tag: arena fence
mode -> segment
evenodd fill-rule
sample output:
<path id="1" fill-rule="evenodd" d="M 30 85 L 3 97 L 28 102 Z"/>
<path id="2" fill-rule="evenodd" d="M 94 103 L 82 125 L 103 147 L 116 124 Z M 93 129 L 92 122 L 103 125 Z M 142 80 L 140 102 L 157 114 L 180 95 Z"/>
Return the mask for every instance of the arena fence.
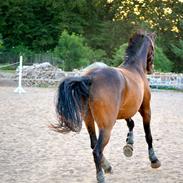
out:
<path id="1" fill-rule="evenodd" d="M 156 74 L 149 75 L 147 76 L 151 87 L 153 88 L 157 88 L 176 89 L 183 90 L 183 74 L 167 73 L 154 73 Z M 18 78 L 0 78 L 0 80 L 4 80 L 5 82 L 9 80 L 9 81 L 13 81 L 17 83 L 18 83 L 18 87 L 15 90 L 15 92 L 21 93 L 25 92 L 25 91 L 22 86 L 22 83 L 31 81 L 30 82 L 36 84 L 32 86 L 40 86 L 42 83 L 42 86 L 53 86 L 57 85 L 60 81 L 60 79 L 42 78 L 37 77 L 35 78 L 22 78 L 22 74 L 23 58 L 24 57 L 20 56 L 19 62 L 17 62 L 0 67 L 0 69 L 3 69 L 5 67 L 12 66 L 12 65 L 17 67 L 18 65 L 19 71 Z M 80 75 L 80 72 L 79 71 L 75 72 L 77 71 L 73 72 L 64 72 L 64 77 L 69 76 L 76 76 Z M 57 74 L 53 72 L 55 71 L 46 71 L 46 74 L 50 75 L 53 74 Z"/>
<path id="2" fill-rule="evenodd" d="M 168 73 L 162 74 L 164 73 L 159 74 L 161 73 L 157 74 L 149 75 L 148 78 L 150 85 L 153 88 L 161 88 L 174 89 L 178 89 L 183 90 L 183 74 Z"/>
<path id="3" fill-rule="evenodd" d="M 29 65 L 31 65 L 35 63 L 40 63 L 47 62 L 51 63 L 51 64 L 56 66 L 62 64 L 63 66 L 64 62 L 64 61 L 58 57 L 53 53 L 49 52 L 45 53 L 30 53 L 25 55 L 25 53 L 23 56 L 24 64 Z M 19 54 L 14 53 L 10 52 L 0 52 L 0 63 L 8 63 L 13 64 L 17 62 L 19 62 L 19 58 L 20 58 Z"/>

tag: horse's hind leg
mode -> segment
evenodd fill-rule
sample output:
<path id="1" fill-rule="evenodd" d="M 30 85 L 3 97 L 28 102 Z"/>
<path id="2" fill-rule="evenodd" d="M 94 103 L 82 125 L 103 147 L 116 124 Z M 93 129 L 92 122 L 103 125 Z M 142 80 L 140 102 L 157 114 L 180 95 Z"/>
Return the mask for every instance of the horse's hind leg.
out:
<path id="1" fill-rule="evenodd" d="M 148 150 L 149 158 L 151 162 L 151 167 L 154 168 L 158 168 L 162 165 L 161 164 L 156 155 L 154 151 L 152 143 L 153 143 L 153 139 L 152 138 L 150 125 L 151 113 L 150 109 L 145 109 L 141 108 L 140 113 L 143 119 L 143 123 L 145 134 L 146 141 L 148 145 Z"/>
<path id="2" fill-rule="evenodd" d="M 87 114 L 84 118 L 85 124 L 88 131 L 90 137 L 91 147 L 93 149 L 94 149 L 97 143 L 96 131 L 95 130 L 94 120 L 91 113 L 90 109 L 88 107 L 88 111 Z M 110 164 L 107 160 L 103 154 L 102 156 L 101 165 L 105 172 L 106 173 L 112 173 L 112 168 Z"/>
<path id="3" fill-rule="evenodd" d="M 102 169 L 102 164 L 103 152 L 104 148 L 108 142 L 111 134 L 111 129 L 105 129 L 107 128 L 103 129 L 105 128 L 99 130 L 99 137 L 97 141 L 97 143 L 93 151 L 93 154 L 96 167 L 97 179 L 98 183 L 105 183 L 105 180 L 104 175 Z"/>
<path id="4" fill-rule="evenodd" d="M 133 135 L 134 121 L 130 118 L 128 119 L 126 119 L 127 125 L 129 129 L 129 131 L 127 135 L 126 143 L 128 143 L 124 146 L 123 151 L 125 156 L 130 157 L 133 155 L 133 143 L 134 145 Z"/>

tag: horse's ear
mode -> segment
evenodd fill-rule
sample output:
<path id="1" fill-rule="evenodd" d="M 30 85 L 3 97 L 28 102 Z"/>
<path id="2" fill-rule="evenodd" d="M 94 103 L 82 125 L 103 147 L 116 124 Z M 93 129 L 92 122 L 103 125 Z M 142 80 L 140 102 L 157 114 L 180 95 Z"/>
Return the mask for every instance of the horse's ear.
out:
<path id="1" fill-rule="evenodd" d="M 155 32 L 151 33 L 147 33 L 146 35 L 150 37 L 154 42 L 156 38 L 157 37 Z"/>
<path id="2" fill-rule="evenodd" d="M 152 32 L 154 33 L 150 33 L 152 34 L 150 35 L 153 40 L 155 40 L 157 36 L 155 32 Z"/>

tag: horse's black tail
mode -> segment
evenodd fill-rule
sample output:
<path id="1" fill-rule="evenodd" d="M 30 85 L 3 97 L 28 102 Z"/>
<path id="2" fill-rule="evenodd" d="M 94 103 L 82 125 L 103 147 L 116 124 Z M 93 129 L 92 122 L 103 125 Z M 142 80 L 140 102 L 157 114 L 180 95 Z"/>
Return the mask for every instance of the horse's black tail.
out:
<path id="1" fill-rule="evenodd" d="M 58 116 L 59 124 L 56 126 L 53 125 L 51 126 L 55 131 L 63 133 L 71 131 L 78 132 L 81 130 L 82 126 L 82 118 L 81 114 L 83 107 L 84 109 L 88 102 L 89 93 L 89 89 L 91 84 L 91 80 L 90 78 L 86 76 L 81 76 L 83 77 L 71 77 L 67 78 L 60 83 L 58 90 L 57 102 L 56 107 L 56 111 Z"/>

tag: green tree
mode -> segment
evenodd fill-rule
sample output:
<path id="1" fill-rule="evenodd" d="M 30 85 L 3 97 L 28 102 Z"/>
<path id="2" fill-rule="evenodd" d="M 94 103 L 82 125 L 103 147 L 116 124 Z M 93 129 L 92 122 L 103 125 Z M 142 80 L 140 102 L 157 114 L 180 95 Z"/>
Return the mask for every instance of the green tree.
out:
<path id="1" fill-rule="evenodd" d="M 171 72 L 172 70 L 172 63 L 167 57 L 163 51 L 162 48 L 161 48 L 157 46 L 155 49 L 155 56 L 154 61 L 155 71 L 166 72 Z"/>
<path id="2" fill-rule="evenodd" d="M 0 49 L 1 51 L 4 47 L 2 37 L 1 33 L 0 35 Z"/>
<path id="3" fill-rule="evenodd" d="M 123 20 L 128 19 L 130 23 L 135 25 L 136 26 L 141 25 L 141 26 L 145 25 L 145 26 L 158 31 L 159 32 L 163 33 L 167 32 L 171 32 L 176 33 L 177 36 L 182 36 L 181 29 L 182 31 L 182 7 L 183 3 L 182 0 L 173 1 L 169 0 L 151 1 L 153 0 L 139 0 L 135 1 L 131 0 L 127 0 L 123 1 L 120 1 L 120 7 L 119 5 L 119 1 L 117 1 L 118 4 L 118 8 L 116 12 L 116 19 L 121 19 Z M 113 3 L 116 3 L 116 1 L 113 1 Z"/>
<path id="4" fill-rule="evenodd" d="M 35 0 L 31 1 L 27 0 L 21 1 L 23 0 L 7 0 L 0 3 L 0 32 L 2 32 L 3 39 L 4 41 L 5 47 L 10 49 L 18 45 L 24 45 L 29 48 L 38 52 L 41 51 L 45 51 L 50 49 L 56 46 L 58 34 L 59 34 L 58 27 L 58 19 L 57 15 L 59 10 L 54 6 L 54 1 L 39 0 Z"/>
<path id="5" fill-rule="evenodd" d="M 64 70 L 69 71 L 70 71 L 76 68 L 80 68 L 85 66 L 89 64 L 91 61 L 93 53 L 92 49 L 89 48 L 86 44 L 84 38 L 73 33 L 74 34 L 69 35 L 67 31 L 64 31 L 61 36 L 59 40 L 58 46 L 56 47 L 54 51 L 57 56 L 63 60 L 63 64 L 62 62 L 60 65 Z"/>
<path id="6" fill-rule="evenodd" d="M 124 60 L 125 54 L 125 52 L 127 48 L 128 44 L 127 43 L 123 43 L 125 44 L 122 44 L 119 48 L 115 50 L 115 52 L 111 61 L 111 65 L 116 66 L 118 66 L 122 64 Z"/>
<path id="7" fill-rule="evenodd" d="M 176 72 L 183 72 L 183 40 L 179 40 L 179 41 L 176 45 L 172 44 L 171 45 L 170 49 L 172 54 L 172 60 L 174 60 L 173 65 L 173 70 Z"/>
<path id="8" fill-rule="evenodd" d="M 127 41 L 132 32 L 136 31 L 138 28 L 142 28 L 152 31 L 156 31 L 161 40 L 160 46 L 168 57 L 174 64 L 176 67 L 178 57 L 174 60 L 173 58 L 175 54 L 171 49 L 171 44 L 177 46 L 177 41 L 183 38 L 182 4 L 182 0 L 172 1 L 174 0 L 162 0 L 158 1 L 146 0 L 123 0 L 74 0 L 31 0 L 5 0 L 0 3 L 0 31 L 2 35 L 2 39 L 6 50 L 22 45 L 35 52 L 44 52 L 53 50 L 57 45 L 59 41 L 60 35 L 64 30 L 67 30 L 69 34 L 75 33 L 86 38 L 87 43 L 93 50 L 102 50 L 105 56 L 105 61 L 110 63 L 114 50 Z"/>

